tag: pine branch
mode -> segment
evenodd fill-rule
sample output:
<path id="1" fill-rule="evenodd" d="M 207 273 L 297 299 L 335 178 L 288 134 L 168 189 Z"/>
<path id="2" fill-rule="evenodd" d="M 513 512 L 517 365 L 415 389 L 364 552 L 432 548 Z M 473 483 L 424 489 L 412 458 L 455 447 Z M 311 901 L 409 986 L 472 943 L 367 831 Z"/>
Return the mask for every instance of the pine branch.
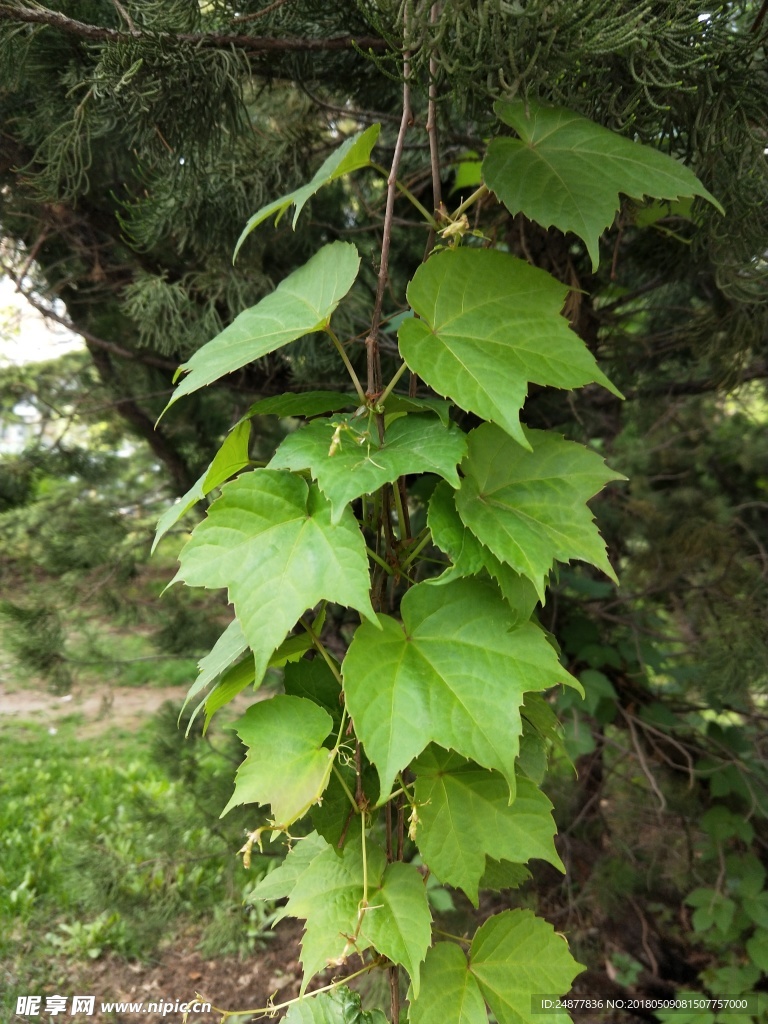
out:
<path id="1" fill-rule="evenodd" d="M 120 43 L 141 40 L 168 40 L 218 48 L 238 47 L 253 53 L 284 52 L 317 52 L 347 50 L 355 48 L 380 51 L 387 49 L 387 43 L 379 37 L 359 36 L 343 36 L 326 39 L 256 37 L 242 34 L 145 32 L 137 29 L 114 29 L 83 22 L 68 17 L 60 12 L 42 8 L 32 9 L 7 1 L 0 3 L 0 20 L 44 25 L 87 40 Z"/>

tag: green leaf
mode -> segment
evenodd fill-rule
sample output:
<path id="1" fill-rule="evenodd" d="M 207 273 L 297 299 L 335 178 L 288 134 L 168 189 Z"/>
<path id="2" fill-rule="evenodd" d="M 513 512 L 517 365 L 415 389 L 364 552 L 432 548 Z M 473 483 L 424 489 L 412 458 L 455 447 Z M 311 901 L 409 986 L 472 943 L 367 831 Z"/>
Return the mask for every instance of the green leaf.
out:
<path id="1" fill-rule="evenodd" d="M 273 652 L 304 612 L 324 599 L 352 607 L 375 622 L 369 596 L 369 576 L 364 541 L 353 515 L 347 509 L 337 525 L 331 524 L 331 509 L 316 487 L 289 473 L 260 468 L 224 486 L 221 496 L 210 508 L 207 519 L 196 528 L 180 556 L 180 568 L 174 580 L 184 580 L 189 586 L 227 587 L 245 638 L 254 653 L 256 681 L 260 682 Z"/>
<path id="2" fill-rule="evenodd" d="M 555 932 L 551 925 L 527 910 L 511 910 L 492 917 L 475 933 L 470 952 L 470 969 L 499 1024 L 561 1024 L 563 1018 L 556 1014 L 532 1013 L 531 998 L 535 994 L 564 995 L 569 991 L 574 978 L 584 967 L 573 959 L 564 938 Z"/>
<path id="3" fill-rule="evenodd" d="M 373 946 L 395 963 L 403 965 L 410 976 L 414 994 L 418 996 L 420 985 L 420 967 L 431 941 L 431 919 L 424 880 L 415 865 L 400 863 L 390 863 L 384 872 L 380 886 L 369 894 L 369 907 L 364 916 L 363 933 Z"/>
<path id="4" fill-rule="evenodd" d="M 702 816 L 700 824 L 704 831 L 716 842 L 723 842 L 732 837 L 737 837 L 746 843 L 750 843 L 754 837 L 754 829 L 750 822 L 741 815 L 734 813 L 723 805 L 717 804 L 711 808 Z"/>
<path id="5" fill-rule="evenodd" d="M 198 502 L 214 489 L 250 463 L 249 454 L 250 422 L 241 421 L 233 427 L 208 468 L 189 490 L 161 515 L 151 549 L 152 554 L 161 538 Z"/>
<path id="6" fill-rule="evenodd" d="M 446 428 L 450 422 L 450 411 L 454 404 L 441 399 L 403 396 L 395 393 L 389 395 L 384 404 L 386 414 L 400 413 L 431 412 L 437 415 Z"/>
<path id="7" fill-rule="evenodd" d="M 304 205 L 321 188 L 346 174 L 369 165 L 371 152 L 377 140 L 380 130 L 380 124 L 374 124 L 364 131 L 349 138 L 327 158 L 309 182 L 285 196 L 263 207 L 249 219 L 238 240 L 233 255 L 233 263 L 245 239 L 257 226 L 275 213 L 277 223 L 288 208 L 292 205 L 296 207 L 292 223 L 294 229 Z"/>
<path id="8" fill-rule="evenodd" d="M 512 612 L 516 622 L 523 622 L 529 619 L 539 599 L 535 589 L 531 582 L 518 574 L 509 566 L 503 563 L 466 528 L 456 509 L 453 489 L 442 480 L 434 490 L 429 502 L 428 523 L 434 543 L 451 557 L 453 565 L 439 576 L 428 581 L 433 585 L 442 585 L 455 579 L 478 574 L 486 570 L 496 581 Z"/>
<path id="9" fill-rule="evenodd" d="M 540 598 L 544 600 L 545 580 L 555 561 L 583 560 L 597 566 L 614 580 L 615 575 L 606 555 L 606 549 L 586 502 L 609 481 L 624 478 L 609 469 L 597 454 L 580 445 L 548 432 L 526 430 L 532 451 L 526 451 L 516 444 L 500 429 L 490 424 L 484 424 L 469 434 L 469 455 L 462 465 L 464 479 L 456 497 L 456 507 L 465 525 L 501 560 L 532 581 Z"/>
<path id="10" fill-rule="evenodd" d="M 529 623 L 514 628 L 510 612 L 493 584 L 475 580 L 458 580 L 439 589 L 422 582 L 407 592 L 401 604 L 402 626 L 390 616 L 380 615 L 381 632 L 366 622 L 357 629 L 342 666 L 347 707 L 368 756 L 379 771 L 382 799 L 389 795 L 394 777 L 431 742 L 450 748 L 488 768 L 502 772 L 514 796 L 516 759 L 521 725 L 519 708 L 526 690 L 541 690 L 558 683 L 575 682 L 559 664 L 556 655 L 539 629 Z"/>
<path id="11" fill-rule="evenodd" d="M 442 476 L 458 488 L 459 480 L 456 467 L 466 452 L 466 436 L 456 425 L 444 426 L 435 416 L 411 415 L 397 420 L 387 429 L 383 444 L 379 444 L 375 426 L 365 419 L 342 417 L 315 421 L 289 435 L 281 444 L 269 465 L 272 469 L 309 470 L 333 507 L 333 522 L 338 522 L 347 503 L 363 494 L 368 494 L 408 473 L 430 472 Z"/>
<path id="12" fill-rule="evenodd" d="M 166 410 L 180 398 L 191 393 L 303 336 L 322 329 L 327 325 L 333 312 L 354 283 L 359 268 L 360 258 L 354 244 L 337 241 L 322 248 L 306 263 L 280 282 L 276 289 L 257 304 L 241 313 L 224 331 L 193 354 L 177 373 L 188 372 L 186 376 L 174 391 Z"/>
<path id="13" fill-rule="evenodd" d="M 302 993 L 313 976 L 330 962 L 339 965 L 356 950 L 362 951 L 370 945 L 364 934 L 360 933 L 354 946 L 347 938 L 356 932 L 364 888 L 363 855 L 360 840 L 347 843 L 340 856 L 329 845 L 313 860 L 297 880 L 289 899 L 287 913 L 291 916 L 307 919 L 302 945 L 301 961 L 304 968 Z M 386 865 L 384 851 L 369 842 L 366 847 L 369 892 L 379 884 Z M 353 823 L 359 828 L 359 818 Z"/>
<path id="14" fill-rule="evenodd" d="M 332 753 L 322 745 L 331 731 L 333 723 L 328 713 L 308 700 L 286 695 L 279 695 L 251 707 L 235 724 L 235 731 L 249 750 L 237 773 L 234 792 L 221 816 L 240 804 L 253 803 L 272 806 L 273 821 L 285 829 L 319 800 L 328 781 L 332 763 Z"/>
<path id="15" fill-rule="evenodd" d="M 304 838 L 298 839 L 285 858 L 276 869 L 269 872 L 254 888 L 248 896 L 248 903 L 257 899 L 274 901 L 290 897 L 299 878 L 314 860 L 328 849 L 328 843 L 314 831 Z M 287 907 L 279 915 L 279 920 L 286 915 Z"/>
<path id="16" fill-rule="evenodd" d="M 326 710 L 337 725 L 341 722 L 341 686 L 324 660 L 318 656 L 310 661 L 304 659 L 286 667 L 284 675 L 284 688 L 286 693 L 298 697 L 307 698 Z"/>
<path id="17" fill-rule="evenodd" d="M 182 709 L 182 713 L 190 701 L 201 692 L 239 658 L 242 653 L 246 650 L 248 645 L 239 622 L 235 618 L 219 638 L 210 652 L 198 662 L 199 675 L 186 695 Z M 193 719 L 198 712 L 199 708 L 194 712 Z"/>
<path id="18" fill-rule="evenodd" d="M 488 1019 L 483 997 L 476 979 L 469 971 L 466 957 L 460 948 L 453 943 L 441 942 L 436 944 L 429 950 L 423 967 L 421 991 L 418 1000 L 411 990 L 408 994 L 410 1005 L 409 1024 L 487 1024 Z"/>
<path id="19" fill-rule="evenodd" d="M 310 994 L 292 1004 L 283 1020 L 285 1024 L 387 1024 L 387 1019 L 381 1010 L 376 1009 L 368 1011 L 362 1011 L 360 994 L 352 991 L 346 986 L 342 985 L 332 991 L 315 995 Z"/>
<path id="20" fill-rule="evenodd" d="M 476 907 L 478 903 L 478 886 L 486 866 L 486 856 L 523 864 L 533 857 L 543 859 L 564 872 L 564 867 L 555 849 L 553 839 L 556 829 L 551 813 L 552 805 L 543 792 L 529 779 L 517 776 L 515 803 L 509 805 L 509 788 L 501 775 L 480 768 L 456 755 L 431 747 L 411 766 L 416 775 L 415 796 L 419 819 L 415 839 L 424 861 L 442 882 L 463 890 Z"/>
<path id="21" fill-rule="evenodd" d="M 619 192 L 637 200 L 647 196 L 660 199 L 675 199 L 686 196 L 702 196 L 723 213 L 721 205 L 703 186 L 690 169 L 658 150 L 633 142 L 567 109 L 546 106 L 530 101 L 500 101 L 493 106 L 497 116 L 518 133 L 520 139 L 496 138 L 490 143 L 483 165 L 483 176 L 487 185 L 514 215 L 520 211 L 546 228 L 553 224 L 563 232 L 571 231 L 584 240 L 596 271 L 599 261 L 599 237 L 612 222 L 620 205 Z"/>
<path id="22" fill-rule="evenodd" d="M 208 695 L 194 710 L 187 732 L 203 705 L 206 710 L 204 734 L 214 713 L 233 699 L 247 686 L 256 683 L 254 655 L 249 654 L 247 658 L 232 667 L 222 675 Z M 269 659 L 268 667 L 280 668 L 303 657 L 313 646 L 310 636 L 306 632 L 289 637 L 280 644 Z M 237 633 L 242 640 L 244 650 L 247 646 L 238 622 Z M 188 694 L 187 701 L 193 691 L 198 692 L 199 679 Z M 315 621 L 324 620 L 324 611 Z"/>
<path id="23" fill-rule="evenodd" d="M 481 879 L 479 889 L 498 891 L 510 888 L 516 889 L 532 877 L 530 871 L 522 865 L 517 864 L 506 861 L 498 861 L 487 857 L 486 864 L 486 869 Z"/>
<path id="24" fill-rule="evenodd" d="M 746 943 L 746 950 L 752 962 L 766 974 L 768 974 L 768 931 L 761 929 L 756 932 Z"/>
<path id="25" fill-rule="evenodd" d="M 570 389 L 595 381 L 619 395 L 580 338 L 569 327 L 561 312 L 569 288 L 526 262 L 495 250 L 461 248 L 439 252 L 418 269 L 407 289 L 408 300 L 420 319 L 411 318 L 403 321 L 398 332 L 401 353 L 408 366 L 441 395 L 450 396 L 459 406 L 499 425 L 525 447 L 529 447 L 518 417 L 527 395 L 528 382 Z"/>
<path id="26" fill-rule="evenodd" d="M 214 714 L 232 700 L 241 692 L 249 686 L 255 685 L 255 670 L 253 657 L 249 654 L 245 659 L 233 666 L 225 673 L 205 700 L 205 718 L 203 731 L 204 735 Z"/>
<path id="27" fill-rule="evenodd" d="M 768 931 L 768 892 L 763 891 L 756 896 L 745 900 L 743 904 L 743 909 L 752 922 L 757 925 L 762 929 Z"/>
<path id="28" fill-rule="evenodd" d="M 252 404 L 245 416 L 250 417 L 258 415 L 276 415 L 282 417 L 311 417 L 352 407 L 356 407 L 359 403 L 357 396 L 333 391 L 312 391 L 299 393 L 288 393 L 260 400 Z"/>

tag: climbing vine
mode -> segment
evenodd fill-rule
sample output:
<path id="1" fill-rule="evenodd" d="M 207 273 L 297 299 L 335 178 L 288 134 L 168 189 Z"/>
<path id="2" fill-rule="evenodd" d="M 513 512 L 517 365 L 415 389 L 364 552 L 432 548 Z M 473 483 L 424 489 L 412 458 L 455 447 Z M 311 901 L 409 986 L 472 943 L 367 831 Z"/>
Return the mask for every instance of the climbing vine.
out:
<path id="1" fill-rule="evenodd" d="M 469 939 L 434 932 L 426 883 L 429 876 L 463 891 L 476 906 L 480 889 L 516 888 L 528 875 L 527 862 L 540 858 L 560 869 L 551 804 L 540 788 L 550 752 L 562 749 L 558 724 L 545 692 L 564 685 L 583 695 L 582 683 L 566 671 L 535 613 L 557 564 L 579 559 L 616 578 L 587 502 L 609 482 L 620 478 L 596 452 L 552 432 L 529 429 L 520 419 L 530 384 L 571 390 L 592 383 L 618 393 L 562 313 L 569 288 L 469 227 L 468 214 L 497 205 L 581 238 L 596 267 L 600 236 L 619 208 L 619 194 L 668 200 L 696 196 L 718 205 L 689 170 L 669 156 L 622 138 L 567 110 L 518 101 L 498 102 L 499 135 L 490 141 L 473 193 L 448 211 L 439 200 L 439 174 L 434 174 L 435 210 L 427 211 L 397 176 L 411 118 L 407 62 L 403 116 L 390 167 L 376 292 L 370 315 L 365 380 L 357 372 L 353 346 L 336 332 L 334 316 L 360 273 L 361 255 L 351 242 L 331 241 L 185 363 L 171 403 L 308 334 L 335 351 L 350 382 L 344 390 L 293 393 L 257 402 L 229 434 L 209 469 L 159 523 L 158 539 L 196 502 L 221 489 L 181 553 L 177 579 L 193 587 L 226 588 L 235 617 L 201 666 L 190 696 L 207 720 L 245 687 L 259 688 L 270 665 L 284 668 L 284 692 L 253 704 L 235 728 L 248 750 L 226 809 L 249 803 L 268 807 L 269 822 L 251 832 L 243 852 L 248 859 L 254 843 L 286 841 L 285 861 L 256 887 L 254 898 L 287 900 L 282 913 L 305 921 L 300 999 L 234 1013 L 287 1011 L 288 1024 L 385 1020 L 381 1009 L 362 1013 L 358 998 L 337 980 L 306 996 L 308 983 L 329 965 L 352 975 L 388 970 L 391 1020 L 401 1019 L 401 972 L 406 975 L 408 1015 L 413 1024 L 482 1024 L 489 1009 L 500 1024 L 551 1019 L 532 1010 L 532 999 L 566 994 L 580 969 L 562 936 L 529 910 L 506 910 L 491 917 Z M 396 196 L 413 203 L 429 231 L 428 254 L 407 287 L 409 310 L 398 326 L 399 368 L 384 380 L 380 334 L 388 319 L 389 247 Z M 257 211 L 239 239 L 293 207 L 294 225 L 308 199 L 327 184 L 364 168 L 381 168 L 371 159 L 380 129 L 376 125 L 342 143 L 307 185 Z M 258 414 L 298 419 L 266 465 L 254 466 L 249 458 L 250 419 Z"/>

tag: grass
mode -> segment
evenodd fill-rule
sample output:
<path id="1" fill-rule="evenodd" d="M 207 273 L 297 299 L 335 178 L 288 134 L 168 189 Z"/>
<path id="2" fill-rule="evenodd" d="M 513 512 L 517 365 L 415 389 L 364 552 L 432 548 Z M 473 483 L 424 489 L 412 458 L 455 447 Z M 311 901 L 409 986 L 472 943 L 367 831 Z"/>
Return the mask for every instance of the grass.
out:
<path id="1" fill-rule="evenodd" d="M 43 980 L 54 981 L 63 961 L 95 958 L 108 950 L 132 958 L 149 958 L 161 944 L 195 924 L 218 953 L 249 951 L 265 927 L 264 911 L 243 912 L 242 897 L 266 869 L 267 858 L 255 858 L 248 873 L 234 857 L 246 820 L 236 813 L 222 822 L 217 818 L 231 790 L 232 772 L 241 755 L 233 735 L 219 733 L 209 742 L 198 737 L 185 743 L 175 726 L 176 709 L 167 708 L 137 734 L 112 730 L 95 739 L 79 740 L 75 735 L 77 716 L 59 721 L 53 736 L 43 727 L 24 722 L 0 731 L 0 962 L 5 964 L 0 1005 L 0 1019 L 10 1019 L 16 995 L 40 989 Z"/>

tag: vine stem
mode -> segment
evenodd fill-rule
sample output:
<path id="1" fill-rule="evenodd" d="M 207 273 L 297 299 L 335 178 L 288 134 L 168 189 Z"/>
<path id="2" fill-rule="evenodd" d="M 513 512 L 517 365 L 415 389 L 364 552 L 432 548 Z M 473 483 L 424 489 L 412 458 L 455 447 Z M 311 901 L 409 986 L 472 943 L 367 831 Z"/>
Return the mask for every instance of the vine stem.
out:
<path id="1" fill-rule="evenodd" d="M 361 812 L 351 791 L 344 780 L 342 775 L 335 763 L 334 762 L 332 769 L 338 780 L 343 790 L 349 799 L 355 813 L 359 814 Z"/>
<path id="2" fill-rule="evenodd" d="M 426 125 L 429 144 L 433 197 L 433 205 L 435 222 L 430 228 L 425 254 L 425 258 L 431 251 L 435 241 L 437 224 L 443 213 L 442 198 L 442 188 L 440 172 L 439 142 L 437 128 L 437 77 L 438 67 L 433 44 L 429 60 L 428 110 Z M 431 28 L 437 24 L 443 3 L 436 2 L 431 5 L 429 22 Z"/>
<path id="3" fill-rule="evenodd" d="M 314 632 L 311 625 L 302 617 L 298 620 L 308 634 L 311 640 L 313 645 L 323 658 L 339 684 L 342 685 L 342 678 L 334 661 L 321 641 Z"/>
<path id="4" fill-rule="evenodd" d="M 378 278 L 370 332 L 366 342 L 367 348 L 368 396 L 377 395 L 381 386 L 381 364 L 379 346 L 379 335 L 382 316 L 383 301 L 389 277 L 389 260 L 395 201 L 397 190 L 397 176 L 407 132 L 412 120 L 410 93 L 410 52 L 406 50 L 403 63 L 403 111 L 390 169 L 387 180 L 387 193 Z"/>
<path id="5" fill-rule="evenodd" d="M 212 1011 L 222 1014 L 222 1022 L 231 1017 L 236 1017 L 248 1014 L 254 1016 L 274 1016 L 274 1012 L 291 1006 L 304 999 L 311 999 L 318 995 L 335 989 L 346 984 L 353 979 L 371 971 L 378 963 L 372 962 L 355 972 L 329 984 L 304 995 L 293 998 L 282 1003 L 258 1008 L 241 1009 L 229 1011 L 212 1005 Z M 204 1000 L 205 996 L 200 993 L 196 993 L 197 998 Z"/>
<path id="6" fill-rule="evenodd" d="M 366 405 L 366 396 L 356 372 L 353 367 L 346 353 L 342 344 L 333 330 L 327 325 L 324 330 L 328 334 L 336 348 L 349 374 L 360 401 L 361 405 Z"/>
<path id="7" fill-rule="evenodd" d="M 433 231 L 437 228 L 437 222 L 435 218 L 418 199 L 401 181 L 397 180 L 395 184 L 396 189 L 406 198 L 407 198 L 419 213 L 423 216 L 427 223 Z M 375 162 L 371 161 L 369 165 L 372 169 L 377 171 L 382 174 L 385 178 L 389 178 L 389 173 L 385 167 Z"/>
<path id="8" fill-rule="evenodd" d="M 423 534 L 418 540 L 416 544 L 409 553 L 407 558 L 402 562 L 400 567 L 401 571 L 405 569 L 420 553 L 423 549 L 431 540 L 431 533 L 427 528 Z"/>
<path id="9" fill-rule="evenodd" d="M 397 371 L 377 401 L 377 404 L 383 404 L 389 396 L 396 385 L 406 370 L 408 365 L 404 362 Z"/>
<path id="10" fill-rule="evenodd" d="M 488 188 L 484 183 L 474 192 L 455 210 L 451 216 L 451 220 L 456 220 L 468 209 L 487 194 L 490 192 Z"/>

